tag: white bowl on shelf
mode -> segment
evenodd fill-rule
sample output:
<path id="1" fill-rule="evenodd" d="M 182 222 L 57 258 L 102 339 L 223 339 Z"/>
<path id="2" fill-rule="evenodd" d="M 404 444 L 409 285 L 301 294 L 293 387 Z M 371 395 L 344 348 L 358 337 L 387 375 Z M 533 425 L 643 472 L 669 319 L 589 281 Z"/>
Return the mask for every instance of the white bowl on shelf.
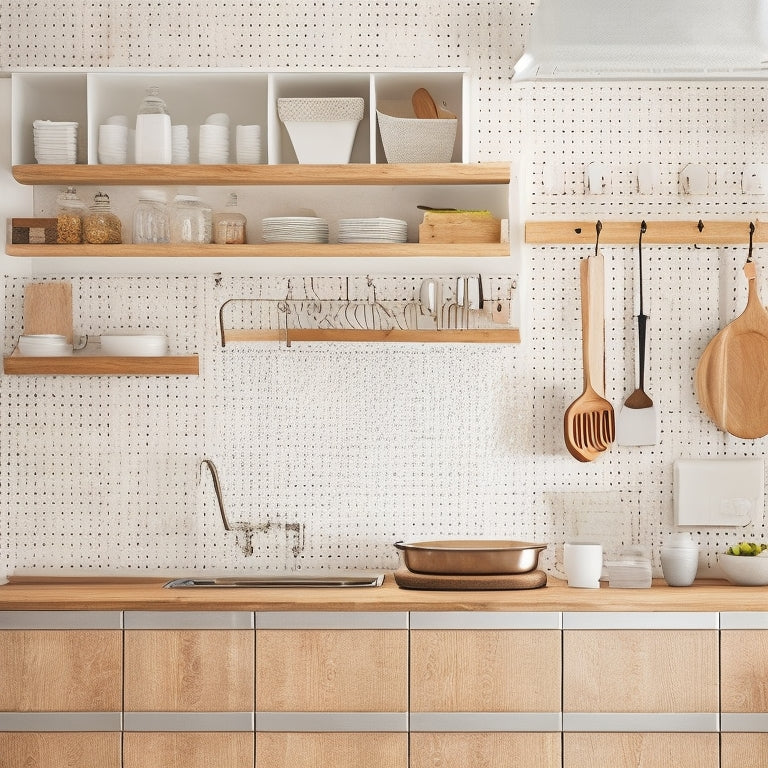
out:
<path id="1" fill-rule="evenodd" d="M 100 339 L 102 354 L 110 356 L 164 356 L 168 354 L 168 346 L 167 337 L 160 335 L 156 335 L 136 333 L 111 333 L 102 335 Z"/>
<path id="2" fill-rule="evenodd" d="M 360 97 L 308 97 L 304 98 L 278 98 L 278 116 L 285 125 L 300 164 L 344 164 L 349 163 L 358 126 L 364 115 L 364 99 Z"/>
<path id="3" fill-rule="evenodd" d="M 768 585 L 768 556 L 747 556 L 724 554 L 718 554 L 718 562 L 723 573 L 728 581 L 735 585 L 748 586 L 763 586 Z"/>
<path id="4" fill-rule="evenodd" d="M 73 348 L 72 344 L 68 344 L 65 336 L 54 334 L 34 334 L 30 335 L 22 335 L 17 346 L 19 354 L 23 356 L 40 357 L 49 357 L 68 356 L 73 354 Z"/>

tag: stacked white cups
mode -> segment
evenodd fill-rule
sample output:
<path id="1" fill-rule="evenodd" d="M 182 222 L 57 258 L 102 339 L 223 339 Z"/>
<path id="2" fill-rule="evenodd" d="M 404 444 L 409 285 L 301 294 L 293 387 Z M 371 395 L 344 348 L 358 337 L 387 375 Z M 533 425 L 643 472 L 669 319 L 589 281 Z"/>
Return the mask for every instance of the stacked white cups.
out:
<path id="1" fill-rule="evenodd" d="M 204 124 L 199 127 L 199 164 L 226 164 L 229 159 L 229 117 L 224 113 L 216 113 L 209 116 Z"/>
<path id="2" fill-rule="evenodd" d="M 236 125 L 236 162 L 239 164 L 259 164 L 261 161 L 261 125 Z"/>
<path id="3" fill-rule="evenodd" d="M 178 125 L 172 125 L 171 130 L 172 156 L 172 164 L 188 164 L 190 161 L 190 145 L 188 131 L 188 126 L 183 123 Z"/>
<path id="4" fill-rule="evenodd" d="M 699 557 L 699 551 L 698 544 L 694 541 L 689 533 L 684 532 L 673 534 L 661 551 L 661 561 L 663 576 L 669 586 L 690 586 L 695 579 L 698 567 Z"/>

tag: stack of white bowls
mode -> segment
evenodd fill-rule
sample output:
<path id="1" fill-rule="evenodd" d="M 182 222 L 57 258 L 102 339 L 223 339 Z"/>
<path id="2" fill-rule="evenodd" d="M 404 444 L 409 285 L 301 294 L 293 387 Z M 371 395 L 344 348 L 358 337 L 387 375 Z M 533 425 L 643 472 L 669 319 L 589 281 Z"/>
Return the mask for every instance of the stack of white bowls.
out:
<path id="1" fill-rule="evenodd" d="M 138 332 L 129 332 L 127 333 L 115 333 L 105 334 L 100 337 L 101 350 L 104 355 L 115 356 L 163 356 L 168 354 L 168 345 L 167 336 L 146 334 Z"/>
<path id="2" fill-rule="evenodd" d="M 107 118 L 106 122 L 99 126 L 98 143 L 98 156 L 100 164 L 126 164 L 128 156 L 128 143 L 129 133 L 127 117 L 123 115 L 117 115 Z"/>
<path id="3" fill-rule="evenodd" d="M 228 115 L 224 113 L 216 113 L 209 116 L 199 130 L 199 164 L 226 164 L 229 160 L 229 129 L 230 121 Z"/>
<path id="4" fill-rule="evenodd" d="M 261 161 L 261 125 L 236 125 L 236 162 L 239 164 L 259 164 Z"/>
<path id="5" fill-rule="evenodd" d="M 190 160 L 190 147 L 188 131 L 188 126 L 183 124 L 178 125 L 172 125 L 171 131 L 172 151 L 172 164 L 188 164 Z"/>
<path id="6" fill-rule="evenodd" d="M 18 347 L 19 354 L 24 356 L 43 357 L 55 357 L 72 355 L 73 351 L 73 344 L 68 344 L 65 335 L 49 334 L 34 334 L 30 335 L 22 335 L 19 340 Z"/>
<path id="7" fill-rule="evenodd" d="M 661 562 L 664 579 L 671 586 L 689 586 L 695 579 L 698 567 L 699 557 L 699 550 L 698 546 L 689 533 L 684 532 L 673 534 L 661 551 Z"/>
<path id="8" fill-rule="evenodd" d="M 78 122 L 57 122 L 45 120 L 34 120 L 33 125 L 34 153 L 38 164 L 75 164 L 77 160 L 77 140 Z"/>

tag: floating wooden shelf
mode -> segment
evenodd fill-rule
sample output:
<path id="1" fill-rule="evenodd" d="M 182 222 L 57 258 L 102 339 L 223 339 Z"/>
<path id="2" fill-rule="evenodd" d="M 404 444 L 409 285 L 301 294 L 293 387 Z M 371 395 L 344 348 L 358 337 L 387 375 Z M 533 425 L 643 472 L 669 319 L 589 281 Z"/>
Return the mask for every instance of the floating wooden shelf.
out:
<path id="1" fill-rule="evenodd" d="M 95 354 L 89 351 L 75 352 L 72 356 L 52 357 L 42 357 L 22 356 L 15 349 L 12 354 L 3 358 L 4 374 L 11 375 L 139 375 L 145 376 L 199 375 L 199 359 L 197 355 L 187 356 L 132 357 L 123 356 L 107 356 Z"/>
<path id="2" fill-rule="evenodd" d="M 657 220 L 646 220 L 647 229 L 643 237 L 643 245 L 746 245 L 749 241 L 749 220 L 740 221 L 724 220 L 705 221 Z M 526 221 L 525 230 L 525 240 L 527 244 L 542 245 L 594 245 L 596 238 L 596 221 L 542 221 Z M 602 228 L 599 239 L 600 245 L 637 245 L 639 237 L 641 221 L 615 221 L 600 219 Z M 755 231 L 753 239 L 754 244 L 768 243 L 768 223 L 755 221 Z"/>
<path id="3" fill-rule="evenodd" d="M 256 257 L 468 257 L 509 257 L 510 247 L 508 243 L 452 244 L 421 243 L 327 244 L 301 243 L 262 243 L 241 245 L 193 244 L 170 244 L 60 245 L 50 244 L 46 245 L 8 244 L 6 250 L 7 255 L 19 257 L 72 258 L 86 257 L 113 258 L 126 257 L 233 257 L 237 258 Z"/>
<path id="4" fill-rule="evenodd" d="M 262 165 L 84 165 L 64 165 L 30 164 L 13 166 L 12 170 L 15 181 L 28 185 L 165 185 L 169 184 L 210 186 L 263 185 L 455 185 L 509 184 L 510 180 L 510 164 L 505 162 L 489 163 L 379 164 L 300 165 L 296 164 Z"/>
<path id="5" fill-rule="evenodd" d="M 289 343 L 294 342 L 324 341 L 353 342 L 399 342 L 422 343 L 483 343 L 506 344 L 521 342 L 519 329 L 506 327 L 502 328 L 454 330 L 402 330 L 398 329 L 382 330 L 348 329 L 291 329 L 269 330 L 223 329 L 223 345 L 229 342 L 278 341 Z"/>

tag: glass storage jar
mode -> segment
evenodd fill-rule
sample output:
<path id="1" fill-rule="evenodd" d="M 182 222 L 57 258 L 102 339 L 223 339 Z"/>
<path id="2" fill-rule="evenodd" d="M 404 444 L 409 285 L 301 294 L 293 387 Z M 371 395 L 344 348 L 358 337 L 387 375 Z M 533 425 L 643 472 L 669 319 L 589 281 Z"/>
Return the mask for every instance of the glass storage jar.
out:
<path id="1" fill-rule="evenodd" d="M 121 229 L 121 222 L 118 216 L 112 212 L 108 195 L 99 191 L 94 197 L 94 203 L 84 217 L 83 222 L 83 236 L 84 242 L 92 244 L 118 244 L 122 242 Z"/>
<path id="2" fill-rule="evenodd" d="M 212 209 L 202 202 L 199 197 L 191 195 L 176 195 L 171 215 L 171 243 L 210 243 L 212 239 Z"/>
<path id="3" fill-rule="evenodd" d="M 238 210 L 238 199 L 236 193 L 230 193 L 225 210 L 214 215 L 213 220 L 213 230 L 214 242 L 218 244 L 242 244 L 246 242 L 246 217 Z"/>
<path id="4" fill-rule="evenodd" d="M 170 219 L 166 196 L 161 190 L 142 190 L 139 194 L 139 199 L 133 213 L 132 224 L 132 243 L 170 243 Z"/>
<path id="5" fill-rule="evenodd" d="M 78 244 L 83 242 L 83 218 L 86 212 L 86 206 L 78 196 L 74 187 L 70 186 L 57 197 L 57 244 Z"/>

